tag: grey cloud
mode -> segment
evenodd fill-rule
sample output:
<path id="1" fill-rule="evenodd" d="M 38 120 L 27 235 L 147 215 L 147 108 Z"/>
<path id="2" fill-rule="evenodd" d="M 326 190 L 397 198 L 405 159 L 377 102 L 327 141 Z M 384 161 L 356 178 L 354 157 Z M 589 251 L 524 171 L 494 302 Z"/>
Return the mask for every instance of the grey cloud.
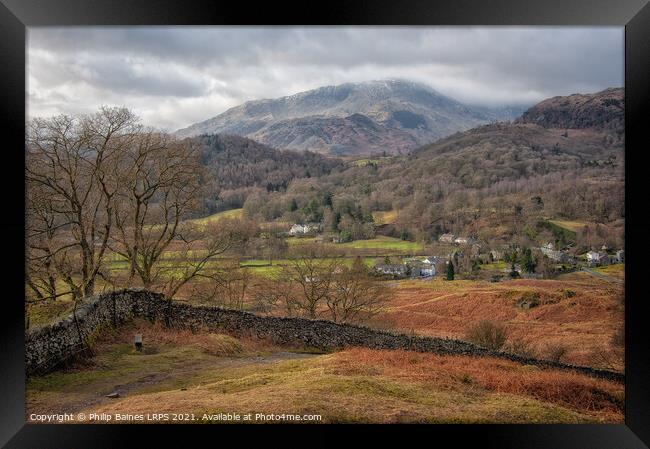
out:
<path id="1" fill-rule="evenodd" d="M 175 128 L 215 115 L 236 104 L 252 99 L 271 98 L 327 84 L 395 77 L 423 82 L 454 98 L 474 104 L 529 104 L 550 96 L 598 90 L 623 84 L 623 28 L 506 27 L 100 27 L 78 28 L 29 28 L 28 35 L 29 109 L 31 115 L 87 110 L 112 101 L 134 108 L 152 125 Z"/>

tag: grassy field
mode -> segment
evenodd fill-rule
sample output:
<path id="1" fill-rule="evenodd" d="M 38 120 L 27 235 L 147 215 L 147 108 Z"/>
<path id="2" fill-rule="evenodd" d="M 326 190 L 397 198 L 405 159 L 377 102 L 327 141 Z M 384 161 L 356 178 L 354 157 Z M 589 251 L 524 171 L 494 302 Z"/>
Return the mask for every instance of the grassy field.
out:
<path id="1" fill-rule="evenodd" d="M 375 250 L 399 251 L 408 254 L 414 254 L 423 251 L 423 244 L 416 242 L 404 241 L 396 238 L 384 236 L 379 236 L 375 238 L 367 240 L 357 240 L 336 245 L 337 247 L 346 249 Z"/>
<path id="2" fill-rule="evenodd" d="M 507 344 L 524 341 L 541 358 L 549 357 L 554 348 L 565 347 L 566 352 L 561 360 L 571 363 L 623 370 L 623 350 L 611 343 L 623 327 L 623 287 L 592 276 L 586 273 L 572 273 L 557 280 L 534 280 L 530 279 L 506 280 L 496 283 L 468 280 L 445 281 L 439 277 L 429 281 L 409 280 L 396 283 L 396 295 L 374 319 L 375 326 L 416 334 L 465 338 L 467 327 L 486 319 L 505 324 L 509 336 Z M 535 297 L 538 305 L 527 310 L 518 306 L 518 301 L 525 297 Z"/>
<path id="3" fill-rule="evenodd" d="M 58 321 L 59 317 L 67 315 L 73 311 L 74 303 L 68 296 L 63 296 L 55 300 L 41 301 L 28 305 L 29 328 L 38 328 L 56 321 Z"/>
<path id="4" fill-rule="evenodd" d="M 362 167 L 366 166 L 370 164 L 374 164 L 379 165 L 388 162 L 393 159 L 395 158 L 393 157 L 379 157 L 375 158 L 366 158 L 350 161 L 350 164 L 358 167 Z"/>
<path id="5" fill-rule="evenodd" d="M 375 224 L 379 225 L 390 224 L 394 223 L 397 219 L 398 213 L 395 209 L 390 211 L 376 211 L 372 213 Z"/>
<path id="6" fill-rule="evenodd" d="M 369 253 L 380 255 L 393 254 L 421 254 L 424 249 L 423 243 L 406 241 L 396 238 L 385 236 L 377 236 L 376 238 L 363 240 L 356 240 L 344 243 L 335 243 L 327 242 L 321 244 L 330 248 L 344 251 L 348 254 L 370 255 Z M 315 238 L 311 237 L 300 238 L 296 237 L 291 237 L 286 239 L 289 246 L 293 246 L 316 243 Z"/>
<path id="7" fill-rule="evenodd" d="M 624 276 L 625 266 L 624 262 L 619 264 L 615 264 L 597 267 L 593 268 L 593 271 L 599 272 L 607 275 L 612 276 L 620 277 Z"/>
<path id="8" fill-rule="evenodd" d="M 578 221 L 558 220 L 547 220 L 551 223 L 564 229 L 566 229 L 572 232 L 576 232 L 581 229 L 590 223 Z"/>
<path id="9" fill-rule="evenodd" d="M 240 265 L 249 269 L 255 275 L 267 277 L 275 276 L 281 272 L 282 268 L 283 267 L 293 262 L 288 259 L 281 259 L 273 260 L 271 265 L 269 261 L 264 259 L 252 259 L 250 260 L 242 261 Z M 366 266 L 373 267 L 376 263 L 376 258 L 366 257 L 362 259 Z M 344 258 L 343 263 L 344 265 L 351 266 L 354 260 L 353 258 Z M 325 262 L 332 259 L 324 258 L 321 261 Z"/>
<path id="10" fill-rule="evenodd" d="M 315 237 L 287 237 L 286 240 L 287 244 L 290 246 L 309 245 L 317 243 L 317 241 Z"/>
<path id="11" fill-rule="evenodd" d="M 572 373 L 533 367 L 502 360 L 461 356 L 442 356 L 404 351 L 385 351 L 365 349 L 351 349 L 330 354 L 316 353 L 307 348 L 281 347 L 259 340 L 239 340 L 221 334 L 196 334 L 138 322 L 107 335 L 96 343 L 94 358 L 82 365 L 29 380 L 27 386 L 27 413 L 131 413 L 194 413 L 199 421 L 204 413 L 319 414 L 322 422 L 396 423 L 400 422 L 445 423 L 623 423 L 624 385 Z M 145 351 L 136 353 L 131 346 L 133 332 L 143 334 Z M 112 399 L 105 396 L 116 391 L 121 397 Z"/>
<path id="12" fill-rule="evenodd" d="M 501 272 L 506 269 L 510 268 L 510 265 L 504 261 L 496 261 L 491 263 L 483 264 L 480 267 L 481 270 L 493 271 L 497 271 Z"/>
<path id="13" fill-rule="evenodd" d="M 227 218 L 231 218 L 231 219 L 243 217 L 243 209 L 234 209 L 220 212 L 208 216 L 190 220 L 187 221 L 202 226 Z"/>

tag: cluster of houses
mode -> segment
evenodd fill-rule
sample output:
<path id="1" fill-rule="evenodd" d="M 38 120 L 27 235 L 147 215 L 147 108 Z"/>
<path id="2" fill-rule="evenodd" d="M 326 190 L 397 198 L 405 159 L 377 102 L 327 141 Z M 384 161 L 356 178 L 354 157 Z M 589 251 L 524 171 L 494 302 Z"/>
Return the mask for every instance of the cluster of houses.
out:
<path id="1" fill-rule="evenodd" d="M 551 260 L 560 263 L 573 263 L 575 262 L 574 258 L 565 251 L 555 249 L 555 245 L 551 242 L 548 243 L 539 248 L 540 251 Z"/>
<path id="2" fill-rule="evenodd" d="M 406 259 L 400 264 L 379 264 L 375 266 L 375 270 L 378 274 L 389 275 L 401 278 L 428 278 L 436 275 L 436 266 L 440 260 L 436 255 L 431 257 Z M 484 262 L 503 260 L 505 253 L 505 249 L 493 249 L 488 253 L 482 254 L 480 245 L 474 237 L 464 236 L 457 236 L 451 233 L 444 233 L 437 239 L 442 243 L 466 246 L 471 246 L 471 256 L 477 256 Z M 590 266 L 597 266 L 624 262 L 624 250 L 612 251 L 604 245 L 599 251 L 590 251 L 585 254 L 586 263 Z M 554 243 L 550 242 L 536 249 L 554 262 L 573 265 L 577 263 L 576 258 L 565 249 L 556 249 Z M 301 236 L 321 233 L 322 227 L 320 223 L 307 223 L 305 224 L 293 224 L 289 230 L 287 235 L 296 236 Z M 459 256 L 463 256 L 462 252 L 455 251 Z M 337 242 L 338 237 L 334 237 L 332 241 Z"/>
<path id="3" fill-rule="evenodd" d="M 600 251 L 590 251 L 586 253 L 586 257 L 587 263 L 591 266 L 607 265 L 613 263 L 623 263 L 625 255 L 623 250 L 618 250 L 613 254 L 608 254 L 608 249 L 604 244 Z"/>
<path id="4" fill-rule="evenodd" d="M 585 254 L 586 263 L 590 266 L 594 266 L 607 265 L 613 263 L 624 263 L 624 250 L 618 250 L 610 254 L 609 248 L 604 244 L 599 251 L 590 251 Z M 550 259 L 556 262 L 562 263 L 575 264 L 576 262 L 575 257 L 571 256 L 566 250 L 556 250 L 553 244 L 550 242 L 539 248 L 542 253 Z"/>
<path id="5" fill-rule="evenodd" d="M 401 278 L 405 278 L 409 277 L 414 278 L 429 278 L 436 275 L 436 266 L 439 262 L 439 258 L 435 256 L 430 256 L 423 259 L 415 258 L 406 259 L 402 264 L 379 264 L 375 266 L 375 271 L 379 274 L 388 275 Z"/>

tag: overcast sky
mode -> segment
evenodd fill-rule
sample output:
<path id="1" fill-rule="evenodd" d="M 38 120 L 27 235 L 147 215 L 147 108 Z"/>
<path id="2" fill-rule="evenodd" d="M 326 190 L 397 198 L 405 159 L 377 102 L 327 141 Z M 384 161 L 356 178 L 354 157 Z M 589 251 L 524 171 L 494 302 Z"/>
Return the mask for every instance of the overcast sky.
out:
<path id="1" fill-rule="evenodd" d="M 461 102 L 486 105 L 531 104 L 545 98 L 579 92 L 592 92 L 624 84 L 624 28 L 510 27 L 94 27 L 67 28 L 28 28 L 28 113 L 30 117 L 93 112 L 101 105 L 117 105 L 129 107 L 142 117 L 144 124 L 172 130 L 209 118 L 248 100 L 279 97 L 326 85 L 390 78 L 408 79 L 424 83 Z"/>

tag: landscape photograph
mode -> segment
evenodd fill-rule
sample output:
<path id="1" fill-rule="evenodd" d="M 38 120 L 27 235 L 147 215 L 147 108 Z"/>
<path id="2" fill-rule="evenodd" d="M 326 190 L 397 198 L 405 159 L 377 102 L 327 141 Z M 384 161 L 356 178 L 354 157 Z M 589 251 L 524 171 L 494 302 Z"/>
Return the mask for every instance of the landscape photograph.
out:
<path id="1" fill-rule="evenodd" d="M 109 27 L 30 27 L 27 32 L 25 167 L 25 333 L 26 417 L 27 423 L 176 424 L 272 423 L 349 424 L 625 423 L 625 148 L 624 29 L 620 27 L 510 27 L 420 26 L 406 27 L 113 26 Z"/>

